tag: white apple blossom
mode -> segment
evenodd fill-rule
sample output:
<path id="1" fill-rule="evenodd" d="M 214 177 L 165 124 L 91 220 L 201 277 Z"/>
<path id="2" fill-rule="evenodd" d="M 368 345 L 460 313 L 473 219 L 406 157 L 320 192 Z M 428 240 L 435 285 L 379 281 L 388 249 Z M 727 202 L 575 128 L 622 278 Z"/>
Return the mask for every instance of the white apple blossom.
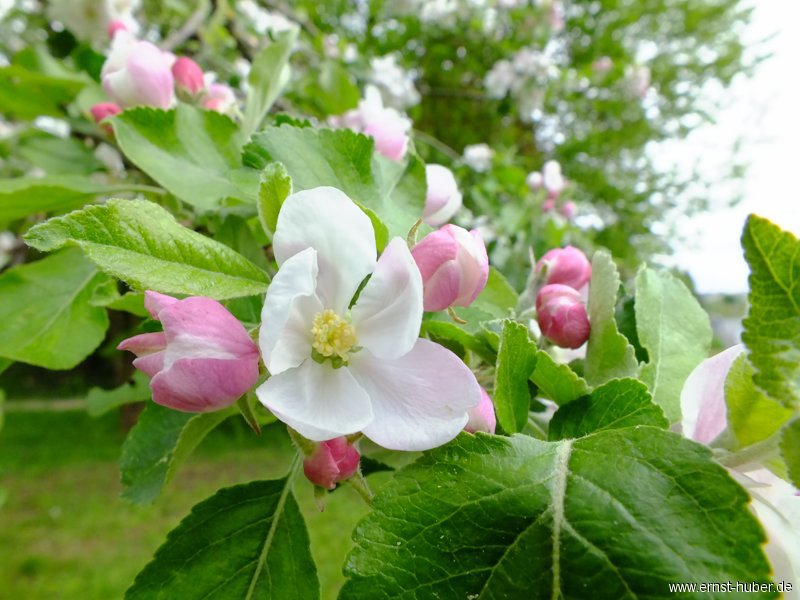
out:
<path id="1" fill-rule="evenodd" d="M 491 168 L 494 151 L 486 144 L 467 145 L 464 149 L 463 157 L 464 161 L 469 167 L 478 172 L 483 172 Z"/>
<path id="2" fill-rule="evenodd" d="M 272 247 L 280 268 L 268 290 L 262 314 L 260 344 L 263 360 L 272 376 L 256 390 L 259 400 L 281 420 L 310 440 L 322 441 L 361 431 L 381 447 L 403 450 L 421 450 L 438 446 L 454 438 L 467 422 L 467 410 L 480 402 L 480 388 L 472 372 L 461 360 L 442 346 L 418 337 L 423 311 L 422 279 L 404 239 L 394 238 L 376 261 L 374 230 L 368 217 L 340 189 L 320 187 L 289 195 L 280 211 Z M 370 278 L 351 307 L 352 298 L 368 274 Z"/>
<path id="3" fill-rule="evenodd" d="M 63 23 L 65 27 L 79 39 L 90 41 L 94 45 L 98 47 L 104 45 L 108 39 L 107 29 L 110 23 L 117 21 L 125 24 L 128 31 L 135 35 L 139 30 L 139 25 L 132 14 L 141 7 L 141 0 L 53 0 L 47 4 L 47 13 L 49 18 Z"/>
<path id="4" fill-rule="evenodd" d="M 747 490 L 751 497 L 751 508 L 761 523 L 767 535 L 766 553 L 772 566 L 776 581 L 800 582 L 800 496 L 798 490 L 759 464 L 747 464 L 729 470 L 730 474 Z M 733 363 L 746 351 L 743 345 L 735 345 L 700 363 L 687 378 L 681 393 L 681 431 L 685 437 L 707 444 L 713 444 L 728 428 L 725 383 Z M 783 597 L 797 600 L 800 596 L 800 589 L 796 589 Z"/>
<path id="5" fill-rule="evenodd" d="M 551 195 L 556 195 L 560 194 L 566 186 L 566 182 L 562 174 L 561 167 L 557 161 L 553 160 L 549 160 L 544 165 L 542 171 L 544 186 Z"/>
<path id="6" fill-rule="evenodd" d="M 397 57 L 394 53 L 381 57 L 373 57 L 370 62 L 370 71 L 369 78 L 371 82 L 379 87 L 389 98 L 389 104 L 404 109 L 418 104 L 421 97 L 414 85 L 414 72 L 403 69 L 397 62 Z"/>

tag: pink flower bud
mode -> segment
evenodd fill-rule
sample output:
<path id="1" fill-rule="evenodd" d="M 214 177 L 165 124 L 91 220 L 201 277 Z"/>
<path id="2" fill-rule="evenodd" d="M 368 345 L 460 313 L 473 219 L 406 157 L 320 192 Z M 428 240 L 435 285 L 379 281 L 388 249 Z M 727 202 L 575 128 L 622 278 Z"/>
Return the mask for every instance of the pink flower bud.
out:
<path id="1" fill-rule="evenodd" d="M 154 402 L 178 410 L 188 412 L 210 412 L 230 405 L 257 383 L 259 355 L 258 349 L 240 322 L 217 301 L 203 297 L 191 297 L 181 300 L 148 290 L 145 294 L 145 306 L 154 319 L 161 321 L 164 331 L 138 335 L 123 341 L 117 348 L 130 351 L 137 355 L 133 365 L 151 377 L 150 385 Z"/>
<path id="2" fill-rule="evenodd" d="M 572 246 L 550 250 L 539 260 L 536 266 L 536 273 L 540 272 L 546 265 L 546 284 L 562 284 L 578 290 L 584 287 L 591 278 L 591 264 L 583 252 Z"/>
<path id="3" fill-rule="evenodd" d="M 208 94 L 203 104 L 204 108 L 222 113 L 227 113 L 233 109 L 236 105 L 236 96 L 231 87 L 225 84 L 217 83 L 213 83 L 208 86 Z"/>
<path id="4" fill-rule="evenodd" d="M 171 70 L 175 83 L 176 88 L 191 95 L 195 95 L 206 87 L 202 70 L 197 63 L 190 58 L 186 57 L 179 57 L 173 64 Z"/>
<path id="5" fill-rule="evenodd" d="M 372 137 L 375 142 L 375 147 L 377 151 L 392 160 L 399 161 L 403 158 L 407 150 L 409 139 L 407 133 L 408 129 L 403 118 L 396 118 L 391 114 L 387 114 L 383 120 L 370 123 L 364 128 L 364 133 Z"/>
<path id="6" fill-rule="evenodd" d="M 542 205 L 542 211 L 546 213 L 553 211 L 555 207 L 555 199 L 551 197 L 546 199 L 544 203 Z"/>
<path id="7" fill-rule="evenodd" d="M 478 406 L 468 409 L 468 414 L 469 420 L 463 429 L 471 434 L 480 431 L 495 434 L 496 426 L 496 418 L 493 403 L 485 390 L 481 387 L 481 399 Z"/>
<path id="8" fill-rule="evenodd" d="M 562 205 L 560 209 L 560 213 L 568 220 L 572 220 L 577 212 L 577 208 L 576 204 L 572 201 L 567 201 Z"/>
<path id="9" fill-rule="evenodd" d="M 153 106 L 160 108 L 168 108 L 174 103 L 173 76 L 171 71 L 172 57 L 149 42 L 135 40 L 132 36 L 118 32 L 115 36 L 111 50 L 102 70 L 102 83 L 105 91 L 111 99 L 124 108 L 139 105 Z"/>
<path id="10" fill-rule="evenodd" d="M 543 287 L 539 292 L 536 299 L 537 318 L 542 334 L 558 346 L 565 348 L 577 348 L 584 344 L 590 335 L 590 325 L 585 306 L 579 292 L 571 287 L 560 284 L 551 284 Z"/>
<path id="11" fill-rule="evenodd" d="M 107 34 L 109 39 L 113 40 L 116 34 L 121 31 L 128 32 L 129 28 L 125 22 L 121 20 L 112 20 L 107 26 Z"/>
<path id="12" fill-rule="evenodd" d="M 438 227 L 449 221 L 462 206 L 462 195 L 459 190 L 454 176 L 451 170 L 441 165 L 435 164 L 427 164 L 426 171 L 427 194 L 423 218 L 425 223 L 434 227 Z"/>
<path id="13" fill-rule="evenodd" d="M 101 124 L 106 118 L 113 116 L 120 113 L 121 109 L 117 104 L 110 102 L 105 102 L 101 103 L 97 103 L 90 108 L 90 112 L 96 123 L 101 125 L 101 126 L 109 135 L 113 135 L 113 130 L 109 124 Z"/>
<path id="14" fill-rule="evenodd" d="M 488 257 L 482 237 L 477 230 L 468 231 L 451 223 L 424 237 L 412 250 L 412 254 L 422 275 L 424 310 L 429 311 L 443 310 L 451 306 L 469 306 L 484 288 L 488 278 Z"/>
<path id="15" fill-rule="evenodd" d="M 304 460 L 303 467 L 305 477 L 315 485 L 327 489 L 334 489 L 337 483 L 351 477 L 357 472 L 360 459 L 359 453 L 343 436 L 330 440 L 321 442 L 314 453 Z"/>

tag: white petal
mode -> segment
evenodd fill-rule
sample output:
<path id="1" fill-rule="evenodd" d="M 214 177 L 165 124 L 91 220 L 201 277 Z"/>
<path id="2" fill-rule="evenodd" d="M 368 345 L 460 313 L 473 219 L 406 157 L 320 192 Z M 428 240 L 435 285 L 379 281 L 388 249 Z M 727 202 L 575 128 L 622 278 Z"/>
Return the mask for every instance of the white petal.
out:
<path id="1" fill-rule="evenodd" d="M 734 361 L 744 350 L 743 345 L 735 345 L 716 355 L 701 362 L 691 373 L 684 384 L 680 400 L 682 417 L 681 421 L 683 436 L 707 444 L 713 441 L 727 427 L 727 411 L 724 392 L 725 380 Z"/>
<path id="2" fill-rule="evenodd" d="M 792 486 L 765 469 L 741 473 L 732 469 L 731 475 L 748 490 L 752 498 L 751 507 L 759 519 L 767 535 L 767 543 L 764 549 L 772 566 L 776 581 L 800 581 L 800 497 Z M 796 598 L 800 596 L 793 593 L 784 595 L 785 598 Z"/>
<path id="3" fill-rule="evenodd" d="M 335 369 L 328 364 L 319 364 L 310 359 L 296 368 L 285 371 L 270 378 L 256 390 L 257 397 L 264 406 L 274 413 L 276 417 L 293 428 L 306 438 L 315 441 L 323 441 L 360 431 L 372 420 L 373 414 L 367 394 L 359 385 L 346 367 Z"/>
<path id="4" fill-rule="evenodd" d="M 362 429 L 364 434 L 376 443 L 386 448 L 400 450 L 425 450 L 444 444 L 458 435 L 468 420 L 467 410 L 479 404 L 481 397 L 480 387 L 470 369 L 455 355 L 445 348 L 428 340 L 419 339 L 411 352 L 396 360 L 384 361 L 372 357 L 365 350 L 353 356 L 349 367 L 358 382 L 367 392 L 372 402 L 374 421 Z"/>
<path id="5" fill-rule="evenodd" d="M 408 354 L 418 339 L 423 310 L 423 290 L 420 272 L 404 240 L 395 237 L 388 245 L 381 256 L 371 277 L 359 296 L 351 314 L 359 344 L 381 359 L 393 359 Z"/>
<path id="6" fill-rule="evenodd" d="M 317 273 L 316 251 L 312 248 L 308 248 L 284 261 L 269 287 L 262 312 L 262 322 L 259 334 L 259 342 L 264 363 L 271 374 L 275 375 L 287 369 L 299 366 L 311 353 L 311 329 L 314 315 L 323 308 L 315 293 Z"/>
<path id="7" fill-rule="evenodd" d="M 340 315 L 344 312 L 361 281 L 373 270 L 376 260 L 376 250 L 374 230 L 368 217 L 340 190 L 330 187 L 318 187 L 290 195 L 285 201 L 279 214 L 273 244 L 274 253 L 279 266 L 294 255 L 310 247 L 316 249 L 319 271 L 317 281 L 317 293 L 326 308 L 332 309 Z"/>

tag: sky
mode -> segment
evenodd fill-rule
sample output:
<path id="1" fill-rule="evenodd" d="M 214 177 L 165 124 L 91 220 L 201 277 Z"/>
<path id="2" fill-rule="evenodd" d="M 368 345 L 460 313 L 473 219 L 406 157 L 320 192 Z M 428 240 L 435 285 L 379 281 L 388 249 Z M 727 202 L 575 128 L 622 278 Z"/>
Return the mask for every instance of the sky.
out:
<path id="1" fill-rule="evenodd" d="M 699 293 L 743 293 L 747 291 L 747 267 L 741 254 L 740 236 L 747 215 L 752 212 L 767 218 L 800 237 L 800 71 L 800 0 L 753 0 L 756 7 L 745 41 L 764 39 L 774 35 L 764 46 L 774 54 L 759 66 L 754 77 L 737 79 L 723 97 L 726 106 L 717 114 L 717 123 L 704 126 L 692 133 L 688 139 L 673 143 L 667 148 L 665 160 L 689 166 L 698 158 L 712 172 L 722 169 L 731 156 L 731 149 L 740 135 L 744 142 L 739 156 L 749 167 L 744 181 L 719 186 L 713 191 L 712 201 L 720 201 L 733 192 L 741 192 L 744 200 L 736 207 L 698 216 L 675 216 L 675 222 L 685 241 L 675 243 L 674 263 L 691 273 Z"/>

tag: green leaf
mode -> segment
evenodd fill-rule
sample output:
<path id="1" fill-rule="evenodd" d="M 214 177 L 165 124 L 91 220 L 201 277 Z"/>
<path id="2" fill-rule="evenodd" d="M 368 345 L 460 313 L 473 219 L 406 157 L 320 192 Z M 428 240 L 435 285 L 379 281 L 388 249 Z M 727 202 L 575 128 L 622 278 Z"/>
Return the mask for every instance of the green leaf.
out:
<path id="1" fill-rule="evenodd" d="M 0 221 L 10 221 L 34 214 L 68 210 L 79 207 L 94 200 L 97 196 L 139 189 L 143 186 L 101 184 L 83 177 L 63 175 L 58 177 L 30 178 L 20 178 L 9 180 L 0 180 Z"/>
<path id="2" fill-rule="evenodd" d="M 269 234 L 274 233 L 280 209 L 284 201 L 292 192 L 292 181 L 282 163 L 269 163 L 262 172 L 259 188 L 257 205 L 259 218 L 263 228 Z"/>
<path id="3" fill-rule="evenodd" d="M 109 120 L 113 126 L 118 144 L 126 156 L 137 166 L 170 192 L 185 202 L 202 211 L 208 211 L 218 207 L 222 199 L 233 198 L 251 203 L 255 202 L 259 174 L 242 169 L 240 151 L 242 144 L 241 132 L 233 121 L 220 113 L 199 109 L 180 103 L 176 109 L 166 111 L 145 107 L 129 109 Z"/>
<path id="4" fill-rule="evenodd" d="M 712 458 L 707 448 L 655 427 L 639 427 L 602 431 L 577 440 L 546 442 L 525 436 L 464 435 L 404 468 L 375 496 L 373 511 L 356 527 L 354 548 L 344 568 L 348 579 L 340 595 L 341 600 L 457 598 L 596 600 L 674 597 L 667 585 L 677 582 L 768 581 L 769 566 L 760 547 L 765 537 L 748 507 L 749 497 Z"/>
<path id="5" fill-rule="evenodd" d="M 601 431 L 645 425 L 666 429 L 669 424 L 660 407 L 654 404 L 646 385 L 635 379 L 619 379 L 610 381 L 597 388 L 588 396 L 582 397 L 558 409 L 551 420 L 548 434 L 551 441 L 572 438 L 577 438 Z"/>
<path id="6" fill-rule="evenodd" d="M 448 320 L 448 316 L 442 315 L 440 320 L 436 318 L 426 318 L 422 324 L 421 333 L 436 342 L 446 346 L 463 357 L 463 351 L 468 350 L 472 351 L 488 362 L 492 363 L 496 362 L 496 351 L 491 348 L 486 340 L 477 335 L 473 335 L 460 325 Z M 457 352 L 453 347 L 453 342 L 461 347 Z"/>
<path id="7" fill-rule="evenodd" d="M 781 437 L 779 445 L 781 456 L 787 468 L 788 473 L 794 486 L 800 489 L 800 418 L 796 418 L 782 430 Z"/>
<path id="8" fill-rule="evenodd" d="M 355 79 L 348 69 L 338 61 L 330 60 L 324 60 L 318 70 L 311 72 L 303 89 L 301 101 L 309 102 L 318 111 L 326 115 L 339 115 L 357 107 L 361 94 Z"/>
<path id="9" fill-rule="evenodd" d="M 527 423 L 530 401 L 528 380 L 536 365 L 536 344 L 530 339 L 527 328 L 523 325 L 507 319 L 503 328 L 498 351 L 496 378 L 494 393 L 494 402 L 498 421 L 505 432 L 510 434 L 521 431 Z"/>
<path id="10" fill-rule="evenodd" d="M 597 386 L 611 379 L 635 376 L 639 370 L 634 349 L 625 337 L 618 331 L 615 319 L 615 310 L 620 283 L 619 274 L 610 254 L 606 251 L 600 250 L 594 254 L 592 261 L 592 280 L 589 291 L 588 308 L 591 331 L 586 352 L 585 378 L 589 385 Z"/>
<path id="11" fill-rule="evenodd" d="M 755 385 L 753 381 L 754 370 L 746 355 L 742 354 L 732 364 L 725 382 L 725 398 L 727 406 L 728 426 L 741 448 L 765 440 L 777 432 L 780 428 L 792 415 L 792 411 L 764 395 Z"/>
<path id="12" fill-rule="evenodd" d="M 655 402 L 661 406 L 670 422 L 677 422 L 680 418 L 680 394 L 685 380 L 696 366 L 708 356 L 712 335 L 709 317 L 684 283 L 669 273 L 642 268 L 636 276 L 635 310 L 638 336 L 642 346 L 648 351 L 649 361 L 641 370 L 641 378 L 648 386 Z"/>
<path id="13" fill-rule="evenodd" d="M 248 94 L 241 131 L 248 137 L 258 129 L 267 113 L 289 79 L 290 73 L 288 61 L 299 32 L 299 28 L 293 27 L 278 36 L 276 40 L 270 43 L 257 54 L 253 60 L 250 72 L 248 76 Z"/>
<path id="14" fill-rule="evenodd" d="M 150 402 L 141 414 L 137 423 L 123 444 L 120 460 L 121 479 L 124 487 L 123 497 L 137 504 L 145 504 L 154 501 L 179 467 L 208 433 L 228 417 L 236 413 L 236 408 L 232 407 L 214 412 L 196 414 L 181 412 Z"/>
<path id="15" fill-rule="evenodd" d="M 51 175 L 65 174 L 80 175 L 89 175 L 103 168 L 103 163 L 98 160 L 91 148 L 75 138 L 62 138 L 47 134 L 35 134 L 20 140 L 18 151 L 19 155 L 36 167 Z"/>
<path id="16" fill-rule="evenodd" d="M 0 356 L 50 369 L 71 369 L 92 353 L 102 341 L 109 324 L 106 312 L 103 308 L 92 306 L 90 301 L 97 287 L 105 284 L 109 279 L 75 249 L 51 255 L 35 262 L 14 267 L 0 275 L 0 321 L 3 325 L 0 337 Z"/>
<path id="17" fill-rule="evenodd" d="M 530 378 L 532 382 L 536 384 L 540 393 L 559 405 L 567 404 L 589 393 L 589 387 L 584 379 L 578 375 L 567 365 L 556 362 L 546 351 L 540 350 L 536 354 L 536 366 Z"/>
<path id="18" fill-rule="evenodd" d="M 43 116 L 64 117 L 65 107 L 88 82 L 70 77 L 52 76 L 15 64 L 0 68 L 0 113 L 7 117 L 30 120 Z"/>
<path id="19" fill-rule="evenodd" d="M 482 310 L 490 315 L 494 318 L 508 318 L 513 313 L 518 301 L 518 295 L 504 276 L 497 270 L 493 267 L 490 267 L 487 282 L 485 287 L 472 304 L 471 307 Z"/>
<path id="20" fill-rule="evenodd" d="M 141 292 L 128 292 L 108 303 L 105 307 L 113 310 L 127 312 L 136 316 L 144 317 L 148 317 L 149 313 L 144 306 L 144 294 Z"/>
<path id="21" fill-rule="evenodd" d="M 388 228 L 390 236 L 405 236 L 422 214 L 424 203 L 424 167 L 418 159 L 412 159 L 406 172 L 401 167 L 392 172 L 392 180 L 388 181 L 374 153 L 374 143 L 369 137 L 344 129 L 319 129 L 284 125 L 279 127 L 269 127 L 253 136 L 252 141 L 245 147 L 244 163 L 252 168 L 262 170 L 271 162 L 277 161 L 282 163 L 291 179 L 294 192 L 321 186 L 333 186 L 343 191 L 359 205 L 374 212 Z M 408 180 L 419 182 L 421 168 L 422 185 L 413 192 L 403 184 L 409 169 Z"/>
<path id="22" fill-rule="evenodd" d="M 742 338 L 749 351 L 750 360 L 756 370 L 755 381 L 770 397 L 788 406 L 800 407 L 800 241 L 792 234 L 781 229 L 765 219 L 752 215 L 747 219 L 742 238 L 742 244 L 751 273 L 749 279 L 750 288 L 748 316 L 743 320 L 744 330 Z"/>
<path id="23" fill-rule="evenodd" d="M 139 574 L 125 596 L 126 600 L 189 600 L 214 599 L 248 600 L 261 599 L 288 600 L 313 600 L 319 598 L 319 583 L 315 565 L 309 549 L 309 540 L 304 521 L 291 490 L 291 481 L 285 478 L 271 481 L 258 481 L 222 489 L 210 498 L 193 507 L 191 513 L 171 532 L 152 560 Z"/>
<path id="24" fill-rule="evenodd" d="M 89 390 L 86 399 L 86 405 L 88 414 L 93 417 L 97 417 L 123 405 L 149 399 L 151 395 L 148 376 L 139 371 L 135 371 L 130 380 L 111 390 L 107 390 L 99 387 L 94 387 Z"/>
<path id="25" fill-rule="evenodd" d="M 41 251 L 51 251 L 67 245 L 78 245 L 92 261 L 105 271 L 140 290 L 154 290 L 165 293 L 208 296 L 217 299 L 222 299 L 263 293 L 266 289 L 268 278 L 264 272 L 232 249 L 178 224 L 170 213 L 158 205 L 145 201 L 116 200 L 109 200 L 104 206 L 91 206 L 64 216 L 51 219 L 30 229 L 24 238 L 28 244 Z"/>

